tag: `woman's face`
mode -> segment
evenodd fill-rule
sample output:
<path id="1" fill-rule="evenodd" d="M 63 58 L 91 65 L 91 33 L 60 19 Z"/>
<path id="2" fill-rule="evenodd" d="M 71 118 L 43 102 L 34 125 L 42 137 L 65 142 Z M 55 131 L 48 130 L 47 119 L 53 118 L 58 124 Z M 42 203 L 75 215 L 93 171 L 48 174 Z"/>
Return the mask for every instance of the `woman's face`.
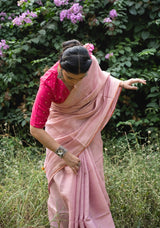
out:
<path id="1" fill-rule="evenodd" d="M 72 87 L 78 82 L 85 77 L 87 73 L 73 74 L 62 69 L 62 73 L 64 81 L 67 85 Z"/>

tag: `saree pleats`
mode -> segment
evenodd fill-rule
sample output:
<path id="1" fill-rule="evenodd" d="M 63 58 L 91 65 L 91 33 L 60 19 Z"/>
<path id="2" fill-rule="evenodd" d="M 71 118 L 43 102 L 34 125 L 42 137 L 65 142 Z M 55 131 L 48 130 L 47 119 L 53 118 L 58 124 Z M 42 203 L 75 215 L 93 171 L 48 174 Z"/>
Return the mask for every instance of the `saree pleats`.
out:
<path id="1" fill-rule="evenodd" d="M 81 161 L 79 172 L 76 176 L 68 166 L 59 171 L 54 177 L 52 183 L 50 187 L 51 189 L 50 196 L 48 202 L 49 220 L 50 218 L 51 227 L 59 228 L 57 227 L 66 228 L 113 228 L 114 226 L 113 220 L 110 211 L 109 207 L 110 203 L 108 195 L 105 189 L 104 175 L 102 177 L 102 166 L 103 160 L 102 151 L 100 146 L 98 155 L 95 159 L 93 156 L 93 150 L 90 149 L 93 148 L 94 140 L 90 146 L 81 153 L 79 157 Z M 96 142 L 101 140 L 99 133 L 95 138 Z"/>

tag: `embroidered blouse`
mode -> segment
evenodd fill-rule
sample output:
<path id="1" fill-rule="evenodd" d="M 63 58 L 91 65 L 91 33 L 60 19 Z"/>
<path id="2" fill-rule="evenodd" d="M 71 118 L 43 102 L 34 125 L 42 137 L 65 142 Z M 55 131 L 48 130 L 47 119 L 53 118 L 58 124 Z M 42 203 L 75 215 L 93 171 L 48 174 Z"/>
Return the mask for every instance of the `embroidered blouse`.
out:
<path id="1" fill-rule="evenodd" d="M 48 70 L 40 79 L 40 84 L 32 110 L 31 118 L 30 120 L 30 124 L 34 127 L 38 128 L 42 128 L 44 127 L 46 122 L 49 115 L 49 110 L 52 102 L 59 103 L 63 103 L 68 96 L 70 92 L 63 82 L 63 81 L 58 78 L 58 72 L 57 70 L 59 62 L 58 62 Z"/>

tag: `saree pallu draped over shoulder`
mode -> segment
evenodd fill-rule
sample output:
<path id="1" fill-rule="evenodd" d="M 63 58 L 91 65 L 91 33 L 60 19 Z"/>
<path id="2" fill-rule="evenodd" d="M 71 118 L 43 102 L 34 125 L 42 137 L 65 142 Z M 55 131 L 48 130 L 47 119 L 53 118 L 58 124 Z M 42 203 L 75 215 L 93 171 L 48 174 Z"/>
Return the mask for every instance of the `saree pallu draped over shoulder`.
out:
<path id="1" fill-rule="evenodd" d="M 119 86 L 120 80 L 113 77 L 108 73 L 101 70 L 95 57 L 92 55 L 92 63 L 87 75 L 82 80 L 77 83 L 65 101 L 61 104 L 52 103 L 49 116 L 47 121 L 45 130 L 60 144 L 66 148 L 70 152 L 79 157 L 81 161 L 81 165 L 77 176 L 75 175 L 70 168 L 66 166 L 64 160 L 59 158 L 57 155 L 48 149 L 46 151 L 45 169 L 50 193 L 48 201 L 48 210 L 51 227 L 72 228 L 113 228 L 114 224 L 112 218 L 109 208 L 110 203 L 109 198 L 105 189 L 105 184 L 103 170 L 103 145 L 100 132 L 112 116 L 114 110 L 121 91 Z"/>

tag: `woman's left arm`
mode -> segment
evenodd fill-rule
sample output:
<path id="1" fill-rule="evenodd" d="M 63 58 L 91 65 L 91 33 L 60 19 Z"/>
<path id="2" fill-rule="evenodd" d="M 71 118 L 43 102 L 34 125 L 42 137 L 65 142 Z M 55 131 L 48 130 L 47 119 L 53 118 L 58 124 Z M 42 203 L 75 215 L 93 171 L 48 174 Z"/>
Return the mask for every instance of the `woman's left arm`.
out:
<path id="1" fill-rule="evenodd" d="M 137 78 L 134 79 L 134 78 L 124 81 L 121 81 L 120 83 L 120 87 L 125 88 L 123 89 L 133 90 L 137 90 L 138 88 L 138 87 L 131 84 L 137 83 L 146 84 L 146 80 Z"/>

